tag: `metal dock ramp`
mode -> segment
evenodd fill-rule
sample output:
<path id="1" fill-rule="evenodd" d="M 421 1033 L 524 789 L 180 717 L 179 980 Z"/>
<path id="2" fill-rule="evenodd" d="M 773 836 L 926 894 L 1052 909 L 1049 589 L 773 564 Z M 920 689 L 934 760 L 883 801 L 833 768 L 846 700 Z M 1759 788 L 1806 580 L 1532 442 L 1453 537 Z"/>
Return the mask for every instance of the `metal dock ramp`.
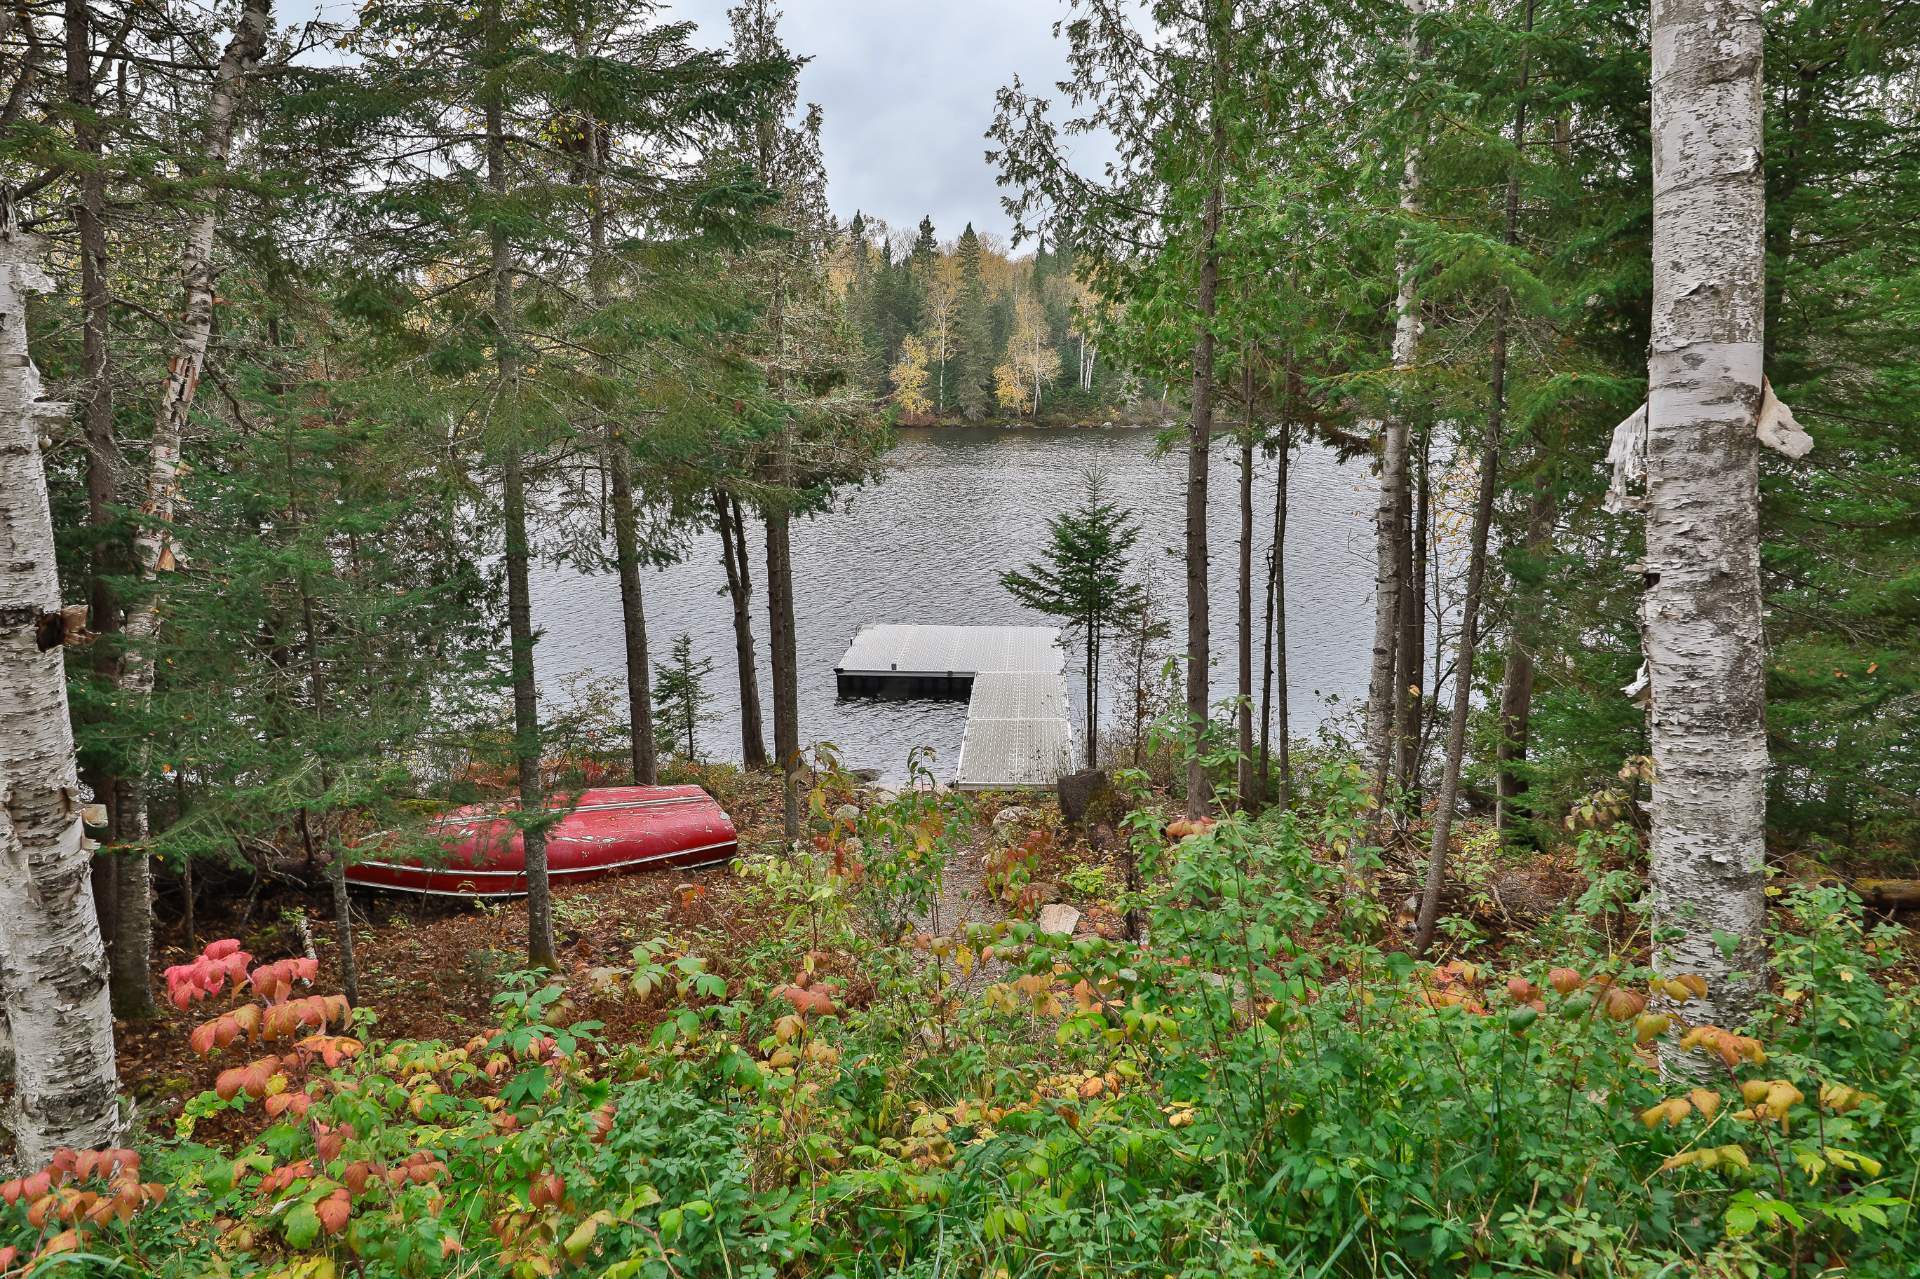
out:
<path id="1" fill-rule="evenodd" d="M 963 790 L 1051 787 L 1070 766 L 1073 744 L 1062 680 L 1064 661 L 1056 628 L 1024 626 L 967 626 L 880 624 L 862 628 L 835 669 L 839 695 L 968 696 L 968 715 L 953 787 Z"/>

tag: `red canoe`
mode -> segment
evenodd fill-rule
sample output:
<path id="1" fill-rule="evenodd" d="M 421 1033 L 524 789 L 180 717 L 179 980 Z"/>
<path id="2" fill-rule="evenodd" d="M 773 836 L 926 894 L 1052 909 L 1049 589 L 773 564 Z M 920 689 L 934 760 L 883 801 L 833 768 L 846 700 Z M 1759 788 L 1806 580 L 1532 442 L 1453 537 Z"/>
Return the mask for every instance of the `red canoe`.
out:
<path id="1" fill-rule="evenodd" d="M 551 798 L 550 807 L 569 810 L 547 836 L 549 879 L 569 883 L 650 866 L 689 868 L 727 861 L 737 853 L 737 834 L 731 819 L 701 787 L 685 786 L 598 788 Z M 522 895 L 527 891 L 522 834 L 506 816 L 516 804 L 470 805 L 436 819 L 428 829 L 439 835 L 446 850 L 445 864 L 364 860 L 346 868 L 346 878 L 354 884 L 433 895 L 490 898 Z"/>

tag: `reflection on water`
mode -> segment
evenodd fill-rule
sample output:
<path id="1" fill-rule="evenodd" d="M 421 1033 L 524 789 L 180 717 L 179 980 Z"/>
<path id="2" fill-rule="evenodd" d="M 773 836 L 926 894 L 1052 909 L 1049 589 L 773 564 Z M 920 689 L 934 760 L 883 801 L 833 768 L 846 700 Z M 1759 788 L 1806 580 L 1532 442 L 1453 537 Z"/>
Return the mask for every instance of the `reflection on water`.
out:
<path id="1" fill-rule="evenodd" d="M 836 698 L 833 668 L 858 628 L 869 623 L 1052 624 L 1015 603 L 998 583 L 999 574 L 1036 558 L 1047 540 L 1046 519 L 1079 500 L 1087 467 L 1105 470 L 1111 494 L 1143 527 L 1136 557 L 1160 582 L 1176 646 L 1184 645 L 1184 575 L 1175 553 L 1182 540 L 1185 453 L 1155 456 L 1156 432 L 1140 429 L 1065 430 L 940 428 L 901 431 L 884 480 L 847 495 L 832 512 L 795 523 L 793 534 L 802 741 L 832 741 L 851 767 L 873 767 L 898 780 L 913 746 L 932 747 L 937 777 L 952 774 L 966 713 L 962 702 Z M 1351 702 L 1364 694 L 1371 637 L 1371 480 L 1362 463 L 1343 465 L 1324 449 L 1312 446 L 1294 455 L 1287 558 L 1290 677 L 1295 734 L 1307 732 L 1325 713 L 1329 695 Z M 701 733 L 702 751 L 715 759 L 740 757 L 731 619 L 717 533 L 698 537 L 681 563 L 647 575 L 644 586 L 649 634 L 657 659 L 681 632 L 691 633 L 695 655 L 713 658 L 716 720 Z M 535 623 L 552 628 L 536 649 L 544 687 L 575 671 L 619 677 L 623 669 L 617 580 L 548 566 L 532 582 Z M 1233 692 L 1238 452 L 1224 440 L 1213 455 L 1210 529 L 1215 698 Z M 1273 469 L 1265 462 L 1256 483 L 1256 580 L 1270 545 Z M 763 697 L 769 689 L 760 530 L 749 522 L 756 545 L 755 620 Z M 1067 679 L 1076 728 L 1084 719 L 1080 664 L 1070 652 Z M 1102 690 L 1110 714 L 1119 690 Z"/>

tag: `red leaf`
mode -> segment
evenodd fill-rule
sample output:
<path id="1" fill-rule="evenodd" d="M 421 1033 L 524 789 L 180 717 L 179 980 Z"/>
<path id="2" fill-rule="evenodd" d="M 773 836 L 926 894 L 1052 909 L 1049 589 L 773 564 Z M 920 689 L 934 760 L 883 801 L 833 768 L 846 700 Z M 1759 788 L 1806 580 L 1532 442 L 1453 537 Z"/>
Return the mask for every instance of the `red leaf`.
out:
<path id="1" fill-rule="evenodd" d="M 346 1191 L 341 1189 L 320 1202 L 314 1207 L 323 1228 L 329 1234 L 338 1234 L 345 1228 L 351 1211 L 349 1199 Z"/>

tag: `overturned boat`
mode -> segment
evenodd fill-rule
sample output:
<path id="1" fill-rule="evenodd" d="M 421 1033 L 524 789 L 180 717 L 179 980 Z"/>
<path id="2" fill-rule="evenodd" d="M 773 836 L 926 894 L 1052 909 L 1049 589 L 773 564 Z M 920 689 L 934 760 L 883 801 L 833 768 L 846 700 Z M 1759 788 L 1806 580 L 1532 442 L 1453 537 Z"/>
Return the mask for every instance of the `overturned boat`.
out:
<path id="1" fill-rule="evenodd" d="M 699 786 L 603 787 L 550 797 L 549 808 L 564 814 L 546 835 L 549 882 L 570 883 L 648 867 L 692 868 L 724 862 L 737 855 L 737 831 L 729 815 Z M 467 806 L 436 818 L 427 829 L 445 848 L 444 861 L 367 859 L 347 866 L 346 880 L 362 886 L 441 896 L 497 898 L 525 895 L 527 882 L 522 832 L 511 817 L 519 805 L 511 801 Z"/>

